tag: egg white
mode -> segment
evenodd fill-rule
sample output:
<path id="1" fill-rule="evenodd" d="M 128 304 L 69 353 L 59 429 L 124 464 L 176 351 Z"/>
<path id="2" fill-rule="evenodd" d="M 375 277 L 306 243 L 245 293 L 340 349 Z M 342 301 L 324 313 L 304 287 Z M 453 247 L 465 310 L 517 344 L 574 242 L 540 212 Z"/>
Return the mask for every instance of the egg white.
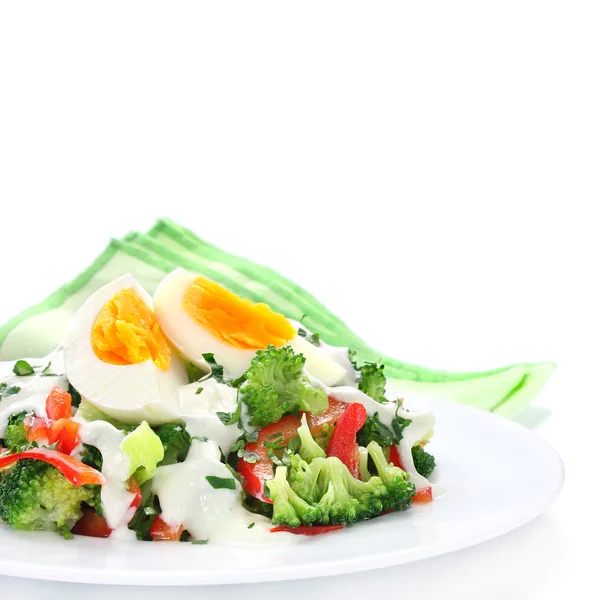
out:
<path id="1" fill-rule="evenodd" d="M 203 353 L 213 353 L 216 361 L 223 366 L 225 379 L 234 379 L 242 375 L 248 368 L 252 359 L 256 354 L 256 350 L 239 348 L 227 344 L 202 327 L 194 318 L 189 315 L 184 306 L 184 297 L 189 287 L 198 276 L 181 268 L 177 268 L 165 277 L 156 289 L 154 296 L 154 305 L 156 317 L 163 331 L 173 345 L 192 363 L 208 371 L 206 362 L 203 357 Z"/>
<path id="2" fill-rule="evenodd" d="M 227 344 L 202 327 L 185 309 L 183 300 L 186 292 L 198 276 L 179 267 L 165 277 L 158 287 L 154 295 L 154 305 L 156 316 L 165 334 L 176 348 L 191 362 L 201 368 L 208 368 L 203 357 L 204 353 L 213 353 L 217 362 L 223 366 L 225 379 L 234 379 L 240 376 L 249 368 L 251 360 L 256 354 L 256 350 L 239 348 Z M 318 347 L 306 341 L 303 337 L 297 335 L 285 345 L 291 345 L 294 352 L 303 354 L 306 359 L 306 370 L 329 387 L 335 385 L 347 375 L 345 369 L 329 357 Z M 290 321 L 297 331 L 299 324 Z"/>
<path id="3" fill-rule="evenodd" d="M 97 357 L 92 347 L 91 336 L 93 325 L 98 314 L 106 303 L 119 291 L 130 288 L 152 309 L 152 298 L 129 273 L 106 285 L 90 296 L 77 312 L 63 341 L 66 376 L 84 398 L 111 417 L 131 423 L 147 420 L 152 426 L 173 420 L 177 414 L 179 386 L 187 384 L 188 380 L 184 363 L 175 352 L 171 352 L 171 367 L 165 371 L 156 366 L 151 359 L 138 364 L 118 365 L 107 363 Z"/>

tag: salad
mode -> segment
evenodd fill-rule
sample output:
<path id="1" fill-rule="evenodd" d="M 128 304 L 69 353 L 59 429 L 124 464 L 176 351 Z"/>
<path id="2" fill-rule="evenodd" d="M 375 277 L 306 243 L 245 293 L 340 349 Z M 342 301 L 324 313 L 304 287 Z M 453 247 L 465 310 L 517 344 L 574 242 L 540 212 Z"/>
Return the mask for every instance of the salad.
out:
<path id="1" fill-rule="evenodd" d="M 60 344 L 46 358 L 0 362 L 0 519 L 18 530 L 50 530 L 69 538 L 78 535 L 152 541 L 190 541 L 197 544 L 222 542 L 256 544 L 298 539 L 286 534 L 320 535 L 434 499 L 429 477 L 435 468 L 435 459 L 425 448 L 433 433 L 435 419 L 431 412 L 408 410 L 401 400 L 387 399 L 384 365 L 373 363 L 358 364 L 351 349 L 331 346 L 301 323 L 273 311 L 268 305 L 242 298 L 211 279 L 177 268 L 161 280 L 152 298 L 130 274 L 123 275 L 92 294 L 78 310 Z"/>

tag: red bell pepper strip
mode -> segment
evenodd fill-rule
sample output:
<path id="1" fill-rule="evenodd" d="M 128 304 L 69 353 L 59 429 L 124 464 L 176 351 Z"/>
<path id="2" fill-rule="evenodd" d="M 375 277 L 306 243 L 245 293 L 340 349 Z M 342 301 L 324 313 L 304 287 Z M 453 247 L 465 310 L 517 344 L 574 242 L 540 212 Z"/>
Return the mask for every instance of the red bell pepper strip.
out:
<path id="1" fill-rule="evenodd" d="M 415 495 L 412 500 L 412 503 L 421 504 L 425 504 L 433 501 L 432 487 L 428 487 L 417 491 Z"/>
<path id="2" fill-rule="evenodd" d="M 48 432 L 47 439 L 50 444 L 56 443 L 56 450 L 65 454 L 70 455 L 80 442 L 79 431 L 79 424 L 70 419 L 62 418 L 52 423 Z"/>
<path id="3" fill-rule="evenodd" d="M 24 424 L 28 441 L 38 441 L 46 438 L 49 444 L 56 444 L 56 450 L 69 456 L 81 441 L 78 434 L 79 425 L 71 419 L 71 395 L 60 387 L 53 387 L 46 400 L 46 411 L 48 419 L 42 417 L 30 416 L 25 419 Z"/>
<path id="4" fill-rule="evenodd" d="M 393 444 L 390 448 L 389 460 L 394 466 L 398 467 L 403 470 L 405 470 L 403 465 L 396 445 Z"/>
<path id="5" fill-rule="evenodd" d="M 184 530 L 184 525 L 170 525 L 163 520 L 160 516 L 157 516 L 153 523 L 149 533 L 153 541 L 179 541 Z"/>
<path id="6" fill-rule="evenodd" d="M 50 392 L 46 400 L 46 411 L 48 418 L 54 420 L 70 418 L 72 416 L 71 407 L 71 395 L 61 387 L 55 386 Z"/>
<path id="7" fill-rule="evenodd" d="M 27 441 L 38 441 L 42 439 L 48 439 L 50 424 L 48 420 L 42 417 L 41 417 L 31 415 L 26 417 L 23 422 L 26 433 L 26 437 Z"/>
<path id="8" fill-rule="evenodd" d="M 24 424 L 26 432 L 26 440 L 33 441 L 47 440 L 49 444 L 57 444 L 56 450 L 69 456 L 81 441 L 78 433 L 80 425 L 71 419 L 62 418 L 55 421 L 49 420 L 42 417 L 33 416 L 25 417 Z"/>
<path id="9" fill-rule="evenodd" d="M 348 468 L 350 472 L 355 478 L 360 479 L 359 456 L 358 445 L 356 439 L 356 434 L 364 424 L 367 418 L 367 412 L 364 406 L 359 403 L 354 403 L 349 405 L 345 412 L 341 415 L 334 428 L 327 450 L 327 455 L 339 458 Z"/>
<path id="10" fill-rule="evenodd" d="M 327 410 L 319 414 L 307 414 L 307 420 L 312 436 L 319 435 L 325 425 L 334 425 L 339 419 L 341 415 L 345 412 L 349 405 L 348 403 L 342 402 L 331 397 L 329 397 L 329 405 Z"/>
<path id="11" fill-rule="evenodd" d="M 272 503 L 272 501 L 264 495 L 264 482 L 274 477 L 273 464 L 268 455 L 268 448 L 264 445 L 268 438 L 281 434 L 281 444 L 285 445 L 297 435 L 297 431 L 301 424 L 300 420 L 297 416 L 289 414 L 276 422 L 266 426 L 259 431 L 257 442 L 248 443 L 245 451 L 257 454 L 259 458 L 253 463 L 248 462 L 241 458 L 238 462 L 237 471 L 245 480 L 244 487 L 249 494 L 264 502 Z"/>
<path id="12" fill-rule="evenodd" d="M 55 467 L 75 486 L 80 486 L 89 484 L 102 485 L 105 483 L 105 478 L 99 471 L 65 454 L 45 448 L 34 448 L 21 452 L 0 456 L 0 470 L 4 469 L 11 466 L 19 460 L 24 459 L 33 459 L 43 461 Z"/>
<path id="13" fill-rule="evenodd" d="M 108 525 L 104 517 L 97 515 L 94 509 L 86 506 L 83 507 L 83 515 L 71 530 L 73 534 L 91 537 L 105 538 L 109 537 L 113 530 Z"/>
<path id="14" fill-rule="evenodd" d="M 128 481 L 128 491 L 135 495 L 130 505 L 130 509 L 131 508 L 137 509 L 140 505 L 142 501 L 142 495 L 141 488 L 137 480 L 132 476 Z"/>
<path id="15" fill-rule="evenodd" d="M 324 534 L 343 529 L 346 525 L 329 525 L 327 526 L 299 526 L 294 528 L 287 526 L 278 526 L 270 529 L 270 532 L 285 532 L 308 536 L 312 536 Z"/>

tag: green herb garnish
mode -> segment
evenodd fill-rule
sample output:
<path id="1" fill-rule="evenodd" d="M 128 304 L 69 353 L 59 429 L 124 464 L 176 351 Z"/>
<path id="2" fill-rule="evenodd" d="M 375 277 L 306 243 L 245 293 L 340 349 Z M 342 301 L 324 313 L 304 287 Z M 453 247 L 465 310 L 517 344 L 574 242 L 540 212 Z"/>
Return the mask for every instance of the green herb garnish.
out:
<path id="1" fill-rule="evenodd" d="M 29 376 L 34 374 L 35 372 L 34 368 L 25 360 L 21 359 L 16 362 L 13 368 L 13 373 L 18 376 Z"/>
<path id="2" fill-rule="evenodd" d="M 5 384 L 4 382 L 0 384 L 0 399 L 14 395 L 15 395 L 20 392 L 21 388 L 18 386 L 14 386 L 8 387 L 6 383 Z"/>
<path id="3" fill-rule="evenodd" d="M 310 334 L 303 328 L 298 328 L 298 336 L 305 338 L 309 342 L 317 347 L 320 346 L 320 334 L 316 333 Z"/>
<path id="4" fill-rule="evenodd" d="M 224 383 L 223 374 L 223 366 L 217 363 L 214 357 L 214 353 L 204 353 L 202 356 L 208 364 L 211 369 L 211 375 L 216 381 L 220 383 Z"/>
<path id="5" fill-rule="evenodd" d="M 236 490 L 236 484 L 235 479 L 231 478 L 223 478 L 215 476 L 206 476 L 206 479 L 211 486 L 215 489 L 225 489 Z"/>

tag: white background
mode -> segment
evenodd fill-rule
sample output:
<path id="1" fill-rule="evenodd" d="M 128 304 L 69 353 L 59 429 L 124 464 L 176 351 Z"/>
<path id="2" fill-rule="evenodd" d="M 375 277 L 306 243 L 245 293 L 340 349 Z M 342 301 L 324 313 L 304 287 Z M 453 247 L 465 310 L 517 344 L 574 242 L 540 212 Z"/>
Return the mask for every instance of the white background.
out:
<path id="1" fill-rule="evenodd" d="M 555 359 L 560 370 L 538 401 L 520 419 L 553 443 L 565 461 L 568 483 L 552 509 L 532 524 L 491 543 L 428 561 L 365 574 L 241 589 L 178 590 L 179 598 L 225 598 L 244 594 L 298 598 L 312 594 L 387 597 L 562 599 L 578 586 L 597 585 L 590 548 L 598 532 L 596 489 L 599 369 L 598 220 L 600 137 L 600 17 L 594 2 L 321 3 L 25 2 L 0 4 L 0 242 L 1 253 L 0 322 L 39 300 L 90 263 L 111 237 L 149 227 L 157 216 L 168 215 L 225 248 L 273 266 L 311 290 L 375 346 L 409 362 L 450 369 L 484 369 L 522 360 Z M 0 577 L 0 590 L 7 596 L 58 598 L 130 598 L 132 590 L 34 582 Z M 147 599 L 172 597 L 173 589 L 144 590 Z"/>

